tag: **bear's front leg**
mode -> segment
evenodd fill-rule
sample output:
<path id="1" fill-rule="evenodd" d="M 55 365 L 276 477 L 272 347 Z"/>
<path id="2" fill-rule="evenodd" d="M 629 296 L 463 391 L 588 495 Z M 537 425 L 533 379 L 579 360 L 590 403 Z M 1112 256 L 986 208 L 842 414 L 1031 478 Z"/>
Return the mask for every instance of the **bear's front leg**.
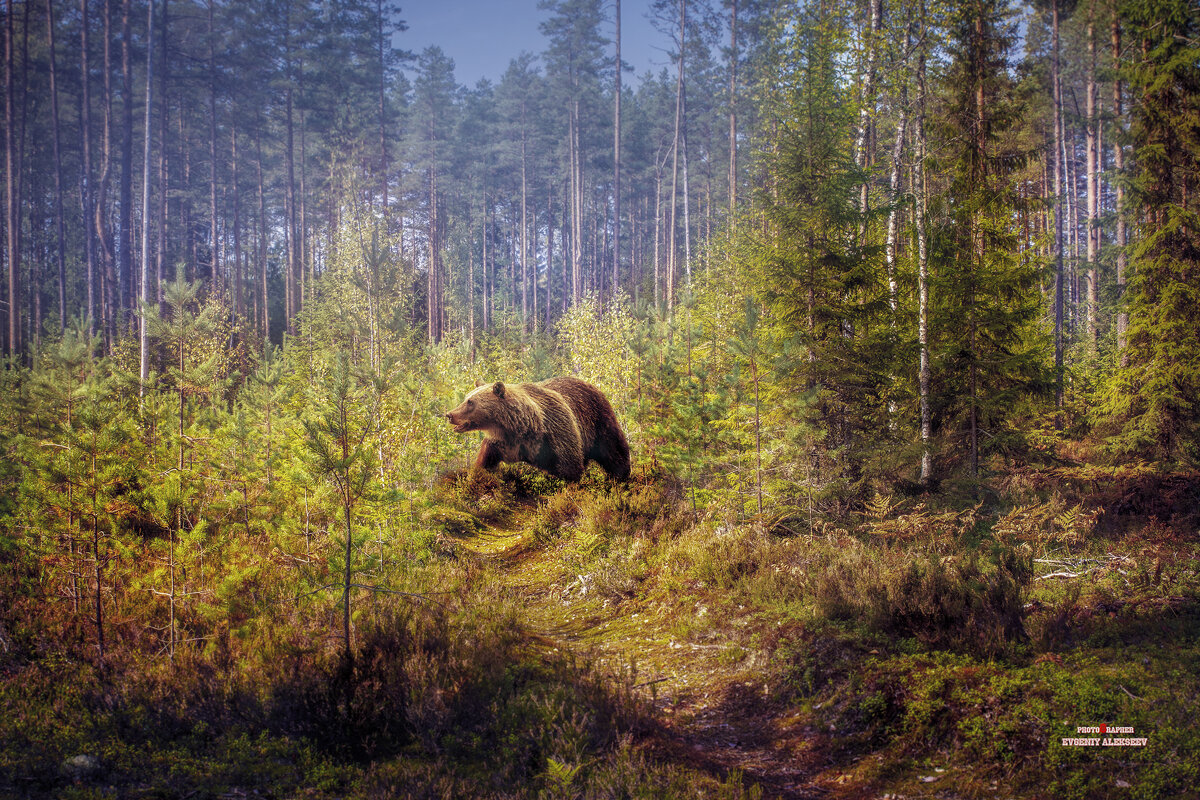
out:
<path id="1" fill-rule="evenodd" d="M 504 449 L 499 441 L 489 438 L 485 438 L 477 455 L 473 469 L 493 470 L 501 461 L 505 460 L 504 455 Z"/>

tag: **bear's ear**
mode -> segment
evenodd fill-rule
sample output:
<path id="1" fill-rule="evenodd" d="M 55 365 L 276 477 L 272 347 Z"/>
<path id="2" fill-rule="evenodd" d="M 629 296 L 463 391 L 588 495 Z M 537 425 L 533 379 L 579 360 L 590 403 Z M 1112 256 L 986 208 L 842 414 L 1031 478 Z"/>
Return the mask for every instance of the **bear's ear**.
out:
<path id="1" fill-rule="evenodd" d="M 493 392 L 499 397 L 504 397 L 505 393 L 505 387 L 503 382 L 496 382 L 493 386 Z"/>

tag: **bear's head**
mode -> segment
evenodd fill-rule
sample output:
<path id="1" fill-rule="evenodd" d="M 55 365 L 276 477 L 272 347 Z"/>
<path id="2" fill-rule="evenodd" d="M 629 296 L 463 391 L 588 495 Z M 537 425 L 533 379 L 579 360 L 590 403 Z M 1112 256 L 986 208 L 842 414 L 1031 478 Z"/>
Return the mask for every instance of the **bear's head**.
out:
<path id="1" fill-rule="evenodd" d="M 458 433 L 480 430 L 492 430 L 506 417 L 507 391 L 503 382 L 496 383 L 479 387 L 469 392 L 460 405 L 446 414 L 447 419 Z"/>

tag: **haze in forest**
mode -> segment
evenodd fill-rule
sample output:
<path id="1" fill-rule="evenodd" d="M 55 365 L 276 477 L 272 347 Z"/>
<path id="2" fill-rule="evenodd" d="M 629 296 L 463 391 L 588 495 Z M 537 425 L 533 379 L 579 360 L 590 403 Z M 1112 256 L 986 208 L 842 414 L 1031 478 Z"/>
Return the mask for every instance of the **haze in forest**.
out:
<path id="1" fill-rule="evenodd" d="M 450 0 L 445 2 L 412 2 L 401 6 L 399 17 L 407 22 L 408 30 L 395 36 L 394 45 L 399 48 L 417 52 L 431 45 L 440 46 L 455 63 L 457 79 L 465 86 L 474 86 L 480 79 L 499 80 L 510 61 L 522 52 L 539 53 L 547 43 L 538 26 L 549 14 L 539 9 L 537 0 L 498 2 L 484 2 L 477 0 Z M 631 78 L 647 72 L 657 72 L 669 64 L 666 39 L 654 29 L 649 19 L 650 3 L 628 1 L 622 4 L 622 57 L 629 69 Z M 605 28 L 605 35 L 612 38 L 614 25 L 611 21 Z"/>

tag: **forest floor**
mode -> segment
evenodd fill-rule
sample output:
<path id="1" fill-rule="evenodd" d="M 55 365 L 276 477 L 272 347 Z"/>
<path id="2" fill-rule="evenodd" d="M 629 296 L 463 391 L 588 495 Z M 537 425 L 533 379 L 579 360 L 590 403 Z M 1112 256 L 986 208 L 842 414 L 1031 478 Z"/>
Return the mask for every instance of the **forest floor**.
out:
<path id="1" fill-rule="evenodd" d="M 495 476 L 446 475 L 410 517 L 415 529 L 390 580 L 414 595 L 359 597 L 360 654 L 348 672 L 335 634 L 339 595 L 317 596 L 305 607 L 289 595 L 263 595 L 255 617 L 246 591 L 230 594 L 231 609 L 242 628 L 209 648 L 188 649 L 173 664 L 147 653 L 135 625 L 116 626 L 112 656 L 98 667 L 86 657 L 87 629 L 64 655 L 39 597 L 0 618 L 0 798 L 398 798 L 764 798 L 998 800 L 1193 798 L 1200 781 L 1200 729 L 1193 710 L 1200 691 L 1200 475 L 1034 474 L 1054 485 L 978 505 L 934 498 L 877 497 L 854 512 L 767 529 L 733 513 L 699 510 L 676 482 L 646 474 L 618 486 L 600 477 L 565 486 L 538 473 L 507 469 Z M 1145 747 L 1069 747 L 1062 742 L 1083 727 L 1108 723 L 1133 730 Z M 273 580 L 296 581 L 289 564 Z"/>
<path id="2" fill-rule="evenodd" d="M 750 527 L 698 520 L 681 502 L 672 509 L 662 486 L 648 482 L 622 490 L 576 486 L 510 503 L 508 516 L 492 519 L 484 512 L 472 534 L 455 538 L 478 565 L 479 580 L 497 586 L 516 606 L 526 635 L 549 652 L 586 666 L 637 695 L 648 713 L 638 744 L 656 760 L 744 787 L 752 798 L 997 798 L 1187 796 L 1195 776 L 1188 753 L 1200 745 L 1200 731 L 1176 707 L 1200 652 L 1196 540 L 1151 518 L 1102 530 L 1085 504 L 1061 509 L 1061 497 L 978 518 L 973 511 L 891 510 L 867 536 L 919 530 L 942 544 L 865 543 L 843 530 L 816 536 L 773 536 Z M 1114 755 L 1058 746 L 1077 726 L 1107 720 L 1132 725 L 1155 746 Z M 991 537 L 1026 537 L 1040 557 L 1022 578 L 997 561 L 979 573 Z M 943 554 L 930 565 L 926 547 Z"/>
<path id="3" fill-rule="evenodd" d="M 530 547 L 527 531 L 531 516 L 527 509 L 508 525 L 490 528 L 461 542 L 491 568 L 491 578 L 507 588 L 523 609 L 523 624 L 550 651 L 567 653 L 576 660 L 593 664 L 603 673 L 620 676 L 647 700 L 654 713 L 654 728 L 644 744 L 659 758 L 722 778 L 741 773 L 748 785 L 761 787 L 766 796 L 791 799 L 859 796 L 847 775 L 828 768 L 823 752 L 824 737 L 813 728 L 797 726 L 795 717 L 772 701 L 756 658 L 731 657 L 740 650 L 730 644 L 687 641 L 671 620 L 679 612 L 668 604 L 634 597 L 619 603 L 601 596 L 585 575 L 573 577 L 563 571 L 563 546 Z M 703 617 L 708 609 L 698 603 L 694 612 Z"/>

